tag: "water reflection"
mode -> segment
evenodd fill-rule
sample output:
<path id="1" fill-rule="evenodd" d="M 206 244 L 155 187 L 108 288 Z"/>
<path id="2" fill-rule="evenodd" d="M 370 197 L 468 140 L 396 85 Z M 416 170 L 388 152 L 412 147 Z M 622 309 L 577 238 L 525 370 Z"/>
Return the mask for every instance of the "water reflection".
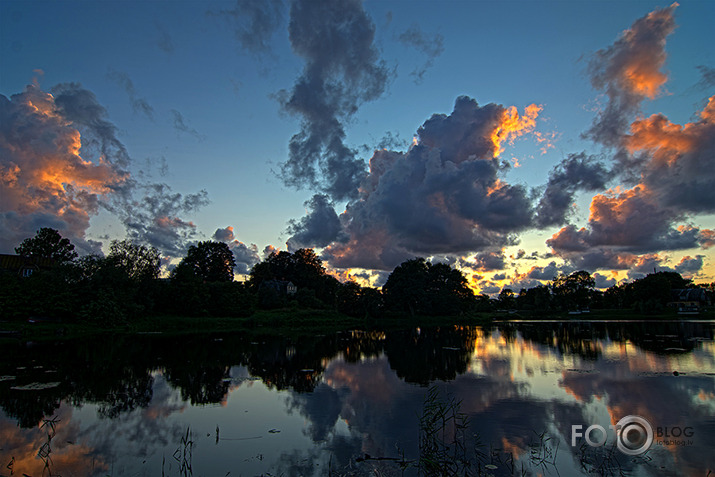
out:
<path id="1" fill-rule="evenodd" d="M 384 475 L 402 475 L 397 459 L 418 462 L 421 419 L 428 387 L 437 384 L 443 396 L 460 401 L 459 410 L 468 417 L 464 453 L 475 476 L 480 469 L 496 475 L 589 472 L 633 472 L 639 475 L 704 475 L 715 466 L 710 444 L 715 441 L 715 349 L 712 323 L 555 323 L 502 323 L 489 328 L 451 327 L 384 332 L 357 331 L 296 339 L 257 334 L 179 337 L 147 335 L 42 343 L 5 343 L 0 371 L 0 475 L 48 475 L 48 470 L 63 475 L 186 475 L 190 470 L 199 475 L 365 475 L 377 469 Z M 628 414 L 641 415 L 659 428 L 692 427 L 692 445 L 656 444 L 644 458 L 629 458 L 606 446 L 598 449 L 571 446 L 571 425 L 612 424 Z M 406 475 L 417 474 L 417 464 L 407 466 Z M 52 437 L 45 424 L 49 419 L 54 423 Z M 555 458 L 539 460 L 534 455 L 548 455 Z"/>

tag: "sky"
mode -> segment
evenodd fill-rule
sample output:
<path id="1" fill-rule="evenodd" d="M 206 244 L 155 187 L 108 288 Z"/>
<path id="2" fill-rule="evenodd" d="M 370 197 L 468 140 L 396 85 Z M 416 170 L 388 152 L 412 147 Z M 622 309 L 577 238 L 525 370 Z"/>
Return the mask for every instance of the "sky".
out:
<path id="1" fill-rule="evenodd" d="M 0 253 L 8 253 L 42 227 L 56 228 L 84 254 L 106 252 L 111 241 L 126 238 L 159 248 L 169 268 L 198 240 L 224 240 L 234 252 L 239 277 L 272 251 L 313 247 L 334 275 L 379 287 L 402 261 L 419 256 L 461 268 L 476 291 L 493 294 L 506 287 L 519 291 L 580 269 L 590 271 L 601 289 L 657 271 L 676 271 L 698 283 L 715 281 L 715 31 L 715 3 L 708 1 L 659 2 L 367 1 L 186 1 L 18 2 L 2 0 L 0 12 Z"/>

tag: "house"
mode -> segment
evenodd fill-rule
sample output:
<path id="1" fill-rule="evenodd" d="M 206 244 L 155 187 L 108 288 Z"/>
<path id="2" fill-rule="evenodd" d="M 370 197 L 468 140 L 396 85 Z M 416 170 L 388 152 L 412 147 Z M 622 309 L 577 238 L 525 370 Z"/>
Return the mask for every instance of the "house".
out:
<path id="1" fill-rule="evenodd" d="M 290 281 L 282 280 L 266 280 L 261 283 L 260 287 L 266 287 L 271 289 L 281 294 L 290 295 L 294 295 L 297 291 L 297 286 Z"/>
<path id="2" fill-rule="evenodd" d="M 56 263 L 55 259 L 38 257 L 25 257 L 18 255 L 4 254 L 0 254 L 0 273 L 6 273 L 15 274 L 21 277 L 28 277 L 38 270 L 45 270 L 53 268 Z"/>
<path id="3" fill-rule="evenodd" d="M 704 288 L 699 288 L 676 289 L 671 290 L 671 301 L 667 304 L 670 306 L 677 309 L 679 314 L 698 314 L 701 309 L 706 306 L 711 304 L 706 292 Z"/>

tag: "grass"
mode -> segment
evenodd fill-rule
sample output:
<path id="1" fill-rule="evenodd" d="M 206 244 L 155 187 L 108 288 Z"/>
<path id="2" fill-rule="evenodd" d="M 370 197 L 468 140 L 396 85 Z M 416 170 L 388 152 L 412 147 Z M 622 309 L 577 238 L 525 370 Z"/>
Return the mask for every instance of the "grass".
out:
<path id="1" fill-rule="evenodd" d="M 14 334 L 0 335 L 0 344 L 5 340 L 53 340 L 84 337 L 99 334 L 124 334 L 157 333 L 176 335 L 187 334 L 221 332 L 256 332 L 290 336 L 308 336 L 317 333 L 328 333 L 353 329 L 375 329 L 386 330 L 417 326 L 482 325 L 491 321 L 479 315 L 465 316 L 418 316 L 412 317 L 400 314 L 389 314 L 378 319 L 366 318 L 355 318 L 330 310 L 319 310 L 286 308 L 275 310 L 259 310 L 247 317 L 200 317 L 165 315 L 137 318 L 126 324 L 104 327 L 91 323 L 51 321 L 31 323 L 23 321 L 0 322 L 0 330 Z"/>
<path id="2" fill-rule="evenodd" d="M 71 321 L 46 321 L 31 323 L 24 321 L 0 321 L 0 343 L 19 339 L 41 341 L 84 337 L 99 334 L 122 334 L 145 333 L 185 334 L 221 332 L 257 332 L 296 337 L 355 329 L 377 329 L 385 331 L 403 329 L 407 327 L 431 327 L 456 325 L 477 326 L 488 324 L 494 321 L 515 320 L 532 320 L 536 321 L 557 320 L 675 320 L 684 319 L 715 320 L 715 310 L 709 310 L 698 315 L 679 315 L 673 310 L 666 310 L 658 314 L 642 314 L 629 310 L 592 310 L 590 314 L 570 315 L 565 312 L 540 315 L 526 311 L 514 313 L 495 312 L 473 313 L 457 316 L 412 316 L 396 313 L 387 313 L 379 318 L 355 318 L 330 310 L 318 310 L 294 308 L 286 308 L 274 310 L 258 310 L 248 317 L 200 317 L 165 315 L 138 318 L 127 323 L 110 327 L 103 327 L 96 324 Z"/>

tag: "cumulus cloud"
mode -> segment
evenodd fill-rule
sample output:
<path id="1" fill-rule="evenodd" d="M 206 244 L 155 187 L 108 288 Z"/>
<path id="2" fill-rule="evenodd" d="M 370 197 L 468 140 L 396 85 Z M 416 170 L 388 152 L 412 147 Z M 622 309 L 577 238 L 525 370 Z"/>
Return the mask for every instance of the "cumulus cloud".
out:
<path id="1" fill-rule="evenodd" d="M 532 129 L 539 109 L 535 104 L 527 107 L 522 117 L 515 109 L 493 104 L 479 106 L 475 100 L 467 97 L 459 97 L 451 115 L 435 114 L 418 129 L 418 142 L 405 152 L 377 150 L 370 161 L 370 169 L 360 186 L 360 198 L 349 203 L 341 218 L 350 240 L 343 243 L 333 243 L 326 248 L 324 255 L 334 267 L 362 267 L 386 270 L 415 255 L 460 254 L 512 245 L 516 242 L 514 234 L 529 227 L 533 219 L 533 209 L 527 189 L 520 185 L 510 185 L 500 178 L 503 166 L 498 157 L 505 143 Z"/>
<path id="2" fill-rule="evenodd" d="M 299 220 L 290 220 L 288 228 L 288 232 L 292 234 L 291 238 L 287 241 L 288 248 L 292 251 L 302 248 L 324 247 L 335 241 L 345 241 L 345 237 L 340 220 L 328 196 L 323 194 L 317 194 L 304 204 L 311 211 Z"/>
<path id="3" fill-rule="evenodd" d="M 192 211 L 206 203 L 206 191 L 187 196 L 172 192 L 167 185 L 138 182 L 129 171 L 131 158 L 117 135 L 116 127 L 107 118 L 107 112 L 92 92 L 75 83 L 56 85 L 48 94 L 35 83 L 10 98 L 0 95 L 0 177 L 4 197 L 0 206 L 0 248 L 10 250 L 25 238 L 33 236 L 40 227 L 56 228 L 84 252 L 98 252 L 99 243 L 85 239 L 91 218 L 102 208 L 115 213 L 126 226 L 130 237 L 157 247 L 164 253 L 179 253 L 183 239 L 192 233 L 194 225 L 179 218 L 178 214 Z"/>
<path id="4" fill-rule="evenodd" d="M 629 276 L 637 277 L 660 263 L 657 252 L 712 246 L 712 231 L 692 225 L 691 220 L 694 215 L 715 212 L 715 171 L 708 165 L 715 152 L 715 97 L 711 97 L 697 119 L 684 125 L 673 124 L 663 113 L 644 117 L 639 115 L 641 103 L 647 99 L 654 99 L 664 91 L 667 76 L 662 70 L 666 61 L 665 40 L 675 29 L 674 13 L 677 3 L 667 8 L 658 9 L 639 19 L 611 46 L 596 53 L 588 66 L 593 86 L 605 92 L 608 102 L 586 134 L 596 141 L 613 149 L 615 166 L 608 175 L 602 168 L 600 178 L 620 178 L 628 185 L 597 194 L 592 198 L 588 223 L 585 227 L 565 226 L 546 241 L 555 253 L 574 264 L 589 269 L 630 269 Z M 553 188 L 556 200 L 550 200 L 549 186 L 541 204 L 564 204 L 572 189 L 562 186 Z M 554 172 L 549 180 L 560 179 L 559 174 Z M 560 211 L 564 209 L 551 206 L 543 209 Z"/>
<path id="5" fill-rule="evenodd" d="M 434 60 L 444 52 L 444 37 L 440 34 L 429 35 L 423 31 L 417 25 L 413 25 L 398 36 L 399 41 L 416 49 L 425 55 L 426 59 L 424 64 L 414 69 L 410 74 L 414 79 L 415 83 L 419 84 L 423 81 L 426 71 L 433 66 Z"/>
<path id="6" fill-rule="evenodd" d="M 468 261 L 464 261 L 460 264 L 464 267 L 468 267 L 478 271 L 486 272 L 488 271 L 503 270 L 506 266 L 504 251 L 500 250 L 498 251 L 486 251 L 477 253 L 474 257 L 473 262 Z"/>
<path id="7" fill-rule="evenodd" d="M 528 279 L 543 280 L 550 281 L 557 277 L 560 273 L 564 273 L 563 268 L 558 266 L 557 266 L 556 262 L 552 261 L 546 267 L 534 266 L 528 271 L 526 275 Z"/>
<path id="8" fill-rule="evenodd" d="M 543 227 L 563 224 L 571 207 L 575 194 L 579 190 L 590 191 L 601 190 L 605 187 L 610 175 L 605 165 L 584 153 L 570 155 L 554 168 L 551 172 L 544 192 L 537 207 L 536 226 Z"/>
<path id="9" fill-rule="evenodd" d="M 278 95 L 285 112 L 302 118 L 301 130 L 290 139 L 289 158 L 283 165 L 279 174 L 286 185 L 297 188 L 308 187 L 326 194 L 335 200 L 356 198 L 358 187 L 365 174 L 365 164 L 345 142 L 345 123 L 358 109 L 362 103 L 376 99 L 384 92 L 391 74 L 374 44 L 375 27 L 359 0 L 344 0 L 325 2 L 298 0 L 292 3 L 290 11 L 289 36 L 293 51 L 305 60 L 304 70 L 291 91 L 283 91 Z"/>
<path id="10" fill-rule="evenodd" d="M 606 289 L 616 285 L 617 283 L 616 278 L 605 275 L 596 272 L 593 276 L 595 283 L 595 287 L 598 289 Z"/>
<path id="11" fill-rule="evenodd" d="M 700 272 L 703 266 L 704 255 L 696 255 L 695 257 L 687 256 L 683 257 L 679 263 L 675 267 L 675 271 L 687 278 L 691 278 Z"/>
<path id="12" fill-rule="evenodd" d="M 258 251 L 258 247 L 254 244 L 248 245 L 238 240 L 234 234 L 234 229 L 231 225 L 225 228 L 218 228 L 213 235 L 213 240 L 221 242 L 227 243 L 234 256 L 236 265 L 235 270 L 240 274 L 248 274 L 253 266 L 257 263 L 261 261 Z"/>
<path id="13" fill-rule="evenodd" d="M 131 178 L 122 193 L 109 196 L 101 203 L 105 208 L 115 214 L 125 226 L 129 238 L 155 247 L 166 254 L 175 257 L 183 255 L 188 244 L 196 235 L 196 225 L 192 222 L 181 219 L 178 215 L 194 212 L 209 203 L 208 195 L 205 190 L 186 195 L 174 192 L 166 183 L 140 183 Z"/>
<path id="14" fill-rule="evenodd" d="M 630 132 L 625 139 L 626 150 L 632 155 L 638 158 L 638 162 L 642 164 L 641 181 L 657 194 L 659 203 L 672 208 L 679 212 L 706 213 L 715 213 L 715 171 L 712 166 L 712 159 L 715 155 L 715 96 L 711 96 L 705 108 L 700 112 L 698 120 L 684 125 L 673 124 L 663 114 L 656 114 L 644 119 L 638 119 L 631 124 Z"/>
<path id="15" fill-rule="evenodd" d="M 663 265 L 664 259 L 658 253 L 646 254 L 636 257 L 631 267 L 627 272 L 629 279 L 634 280 L 644 278 L 646 275 L 657 272 L 675 272 L 673 268 Z"/>
<path id="16" fill-rule="evenodd" d="M 604 91 L 608 99 L 605 109 L 599 113 L 587 135 L 597 141 L 609 146 L 617 146 L 628 126 L 629 116 L 637 112 L 642 101 L 647 98 L 653 99 L 660 94 L 667 79 L 667 75 L 661 71 L 666 61 L 665 40 L 675 29 L 674 10 L 678 6 L 675 2 L 670 7 L 658 9 L 635 21 L 631 27 L 623 32 L 617 40 L 609 47 L 595 52 L 589 64 L 589 71 L 593 85 L 597 90 Z"/>

